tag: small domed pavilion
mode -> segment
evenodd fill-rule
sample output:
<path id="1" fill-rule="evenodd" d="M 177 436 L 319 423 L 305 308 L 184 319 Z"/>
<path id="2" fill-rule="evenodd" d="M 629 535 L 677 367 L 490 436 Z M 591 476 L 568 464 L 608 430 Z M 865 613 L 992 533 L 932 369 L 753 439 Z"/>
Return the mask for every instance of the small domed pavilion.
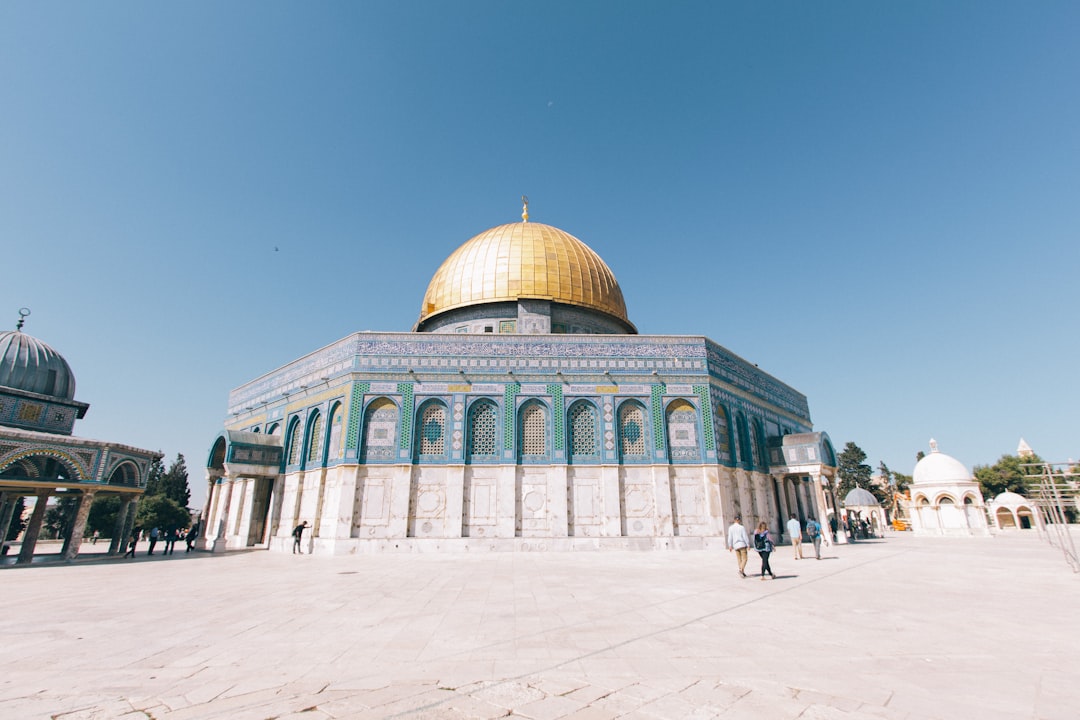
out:
<path id="1" fill-rule="evenodd" d="M 914 469 L 911 487 L 910 515 L 913 532 L 917 535 L 974 536 L 988 536 L 989 532 L 986 515 L 986 508 L 979 485 L 965 466 L 954 458 L 939 451 L 937 441 L 930 439 L 931 452 L 918 461 Z"/>
<path id="2" fill-rule="evenodd" d="M 23 308 L 15 330 L 0 332 L 0 540 L 6 538 L 19 498 L 31 497 L 36 501 L 22 537 L 18 563 L 31 563 L 50 498 L 76 497 L 79 501 L 76 517 L 64 540 L 61 556 L 69 560 L 77 556 L 92 501 L 97 497 L 113 494 L 123 499 L 109 552 L 114 555 L 124 545 L 119 541 L 131 532 L 138 497 L 142 494 L 151 462 L 162 454 L 115 443 L 73 437 L 74 422 L 84 417 L 90 405 L 75 399 L 75 377 L 66 359 L 47 344 L 21 331 L 29 311 Z"/>

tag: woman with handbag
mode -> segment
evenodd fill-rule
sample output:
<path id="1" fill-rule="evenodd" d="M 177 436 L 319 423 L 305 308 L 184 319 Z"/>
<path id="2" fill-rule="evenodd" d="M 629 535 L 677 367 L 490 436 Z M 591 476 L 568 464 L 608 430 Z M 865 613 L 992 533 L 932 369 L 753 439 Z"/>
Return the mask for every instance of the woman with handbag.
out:
<path id="1" fill-rule="evenodd" d="M 761 558 L 761 580 L 765 580 L 766 573 L 774 580 L 775 576 L 769 564 L 769 559 L 770 555 L 775 548 L 770 536 L 767 524 L 764 522 L 759 522 L 757 529 L 754 535 L 754 546 Z"/>

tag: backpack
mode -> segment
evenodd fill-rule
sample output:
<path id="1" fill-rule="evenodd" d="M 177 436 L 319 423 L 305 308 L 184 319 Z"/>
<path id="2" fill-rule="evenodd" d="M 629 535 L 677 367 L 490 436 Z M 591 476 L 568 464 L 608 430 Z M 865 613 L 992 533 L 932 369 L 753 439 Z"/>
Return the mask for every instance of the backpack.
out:
<path id="1" fill-rule="evenodd" d="M 755 533 L 754 535 L 755 551 L 766 551 L 766 539 L 765 534 L 761 533 Z"/>
<path id="2" fill-rule="evenodd" d="M 813 538 L 817 537 L 820 533 L 820 525 L 815 521 L 810 521 L 807 525 L 807 532 L 810 537 Z"/>

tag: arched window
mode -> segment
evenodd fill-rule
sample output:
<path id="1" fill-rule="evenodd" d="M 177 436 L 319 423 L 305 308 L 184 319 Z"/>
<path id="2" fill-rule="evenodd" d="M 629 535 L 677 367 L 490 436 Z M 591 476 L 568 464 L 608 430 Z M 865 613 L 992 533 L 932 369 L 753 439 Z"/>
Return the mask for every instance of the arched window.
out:
<path id="1" fill-rule="evenodd" d="M 136 487 L 138 474 L 136 467 L 131 462 L 122 462 L 112 471 L 107 484 Z"/>
<path id="2" fill-rule="evenodd" d="M 627 401 L 620 406 L 618 418 L 619 440 L 619 446 L 622 460 L 638 461 L 647 460 L 645 414 L 644 407 L 639 403 L 632 401 Z"/>
<path id="3" fill-rule="evenodd" d="M 753 447 L 751 441 L 749 428 L 746 416 L 740 411 L 737 416 L 738 461 L 749 469 L 753 469 Z"/>
<path id="4" fill-rule="evenodd" d="M 272 435 L 280 435 L 281 427 L 279 423 L 273 423 L 267 431 L 267 434 Z"/>
<path id="5" fill-rule="evenodd" d="M 484 399 L 474 402 L 470 409 L 468 426 L 469 434 L 469 454 L 471 460 L 496 460 L 498 449 L 497 439 L 498 419 L 497 407 L 492 401 Z"/>
<path id="6" fill-rule="evenodd" d="M 322 434 L 323 426 L 321 413 L 315 411 L 308 422 L 308 434 L 307 445 L 308 449 L 306 459 L 307 463 L 318 463 L 321 459 L 320 455 L 323 445 L 323 438 Z"/>
<path id="7" fill-rule="evenodd" d="M 422 405 L 419 414 L 419 430 L 416 441 L 417 445 L 416 452 L 418 458 L 423 457 L 434 459 L 445 458 L 447 454 L 446 431 L 446 419 L 447 413 L 446 406 L 440 401 L 432 400 Z"/>
<path id="8" fill-rule="evenodd" d="M 398 422 L 398 407 L 391 399 L 383 397 L 372 401 L 365 410 L 364 419 L 363 445 L 361 451 L 362 462 L 387 462 L 395 460 Z"/>
<path id="9" fill-rule="evenodd" d="M 730 424 L 728 412 L 724 405 L 716 401 L 714 409 L 714 417 L 716 430 L 715 435 L 719 452 L 731 456 Z"/>
<path id="10" fill-rule="evenodd" d="M 768 452 L 764 427 L 760 419 L 754 420 L 754 428 L 757 453 L 756 454 L 756 464 L 763 470 L 769 467 Z"/>
<path id="11" fill-rule="evenodd" d="M 547 412 L 545 406 L 537 401 L 529 401 L 523 405 L 519 414 L 520 426 L 520 451 L 523 458 L 548 458 Z"/>
<path id="12" fill-rule="evenodd" d="M 300 461 L 302 441 L 302 436 L 300 432 L 300 423 L 298 418 L 293 418 L 290 424 L 287 443 L 288 450 L 286 455 L 287 459 L 286 464 L 290 466 L 297 465 Z"/>
<path id="13" fill-rule="evenodd" d="M 340 459 L 342 455 L 342 444 L 341 439 L 342 435 L 343 413 L 341 403 L 335 403 L 330 413 L 327 461 L 330 462 Z"/>
<path id="14" fill-rule="evenodd" d="M 947 495 L 942 495 L 938 500 L 938 505 L 955 505 L 955 502 L 953 498 Z"/>
<path id="15" fill-rule="evenodd" d="M 583 399 L 574 403 L 569 409 L 570 451 L 570 462 L 578 462 L 599 461 L 599 456 L 597 410 L 593 404 Z"/>
<path id="16" fill-rule="evenodd" d="M 666 414 L 667 436 L 670 462 L 695 462 L 700 461 L 700 455 L 697 432 L 697 410 L 690 402 L 680 399 L 669 404 Z"/>

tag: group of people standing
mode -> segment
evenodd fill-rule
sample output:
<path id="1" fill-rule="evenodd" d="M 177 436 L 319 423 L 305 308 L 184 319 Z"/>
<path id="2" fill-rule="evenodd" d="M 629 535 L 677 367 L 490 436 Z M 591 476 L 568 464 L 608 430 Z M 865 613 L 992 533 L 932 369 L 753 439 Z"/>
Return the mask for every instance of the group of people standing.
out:
<path id="1" fill-rule="evenodd" d="M 184 540 L 186 544 L 186 553 L 194 551 L 194 544 L 198 537 L 199 527 L 197 523 L 190 528 L 181 530 L 169 528 L 162 532 L 158 527 L 151 528 L 148 532 L 137 527 L 133 528 L 124 557 L 134 558 L 138 542 L 145 537 L 149 542 L 148 557 L 153 555 L 158 542 L 164 541 L 164 548 L 161 554 L 170 555 L 174 553 L 175 544 L 180 540 Z"/>
<path id="2" fill-rule="evenodd" d="M 751 545 L 751 538 L 746 529 L 741 523 L 741 516 L 736 516 L 728 531 L 726 544 L 729 552 L 735 552 L 738 564 L 738 571 L 741 577 L 747 577 L 745 570 Z M 770 557 L 776 548 L 766 523 L 763 521 L 758 523 L 754 533 L 752 547 L 759 554 L 761 561 L 760 578 L 764 581 L 767 574 L 772 580 L 776 577 L 770 566 Z M 791 514 L 786 526 L 791 539 L 796 560 L 803 559 L 802 542 L 804 529 L 795 514 Z M 821 543 L 828 544 L 828 540 L 822 532 L 822 527 L 813 516 L 809 516 L 805 530 L 813 545 L 816 559 L 821 560 Z"/>

